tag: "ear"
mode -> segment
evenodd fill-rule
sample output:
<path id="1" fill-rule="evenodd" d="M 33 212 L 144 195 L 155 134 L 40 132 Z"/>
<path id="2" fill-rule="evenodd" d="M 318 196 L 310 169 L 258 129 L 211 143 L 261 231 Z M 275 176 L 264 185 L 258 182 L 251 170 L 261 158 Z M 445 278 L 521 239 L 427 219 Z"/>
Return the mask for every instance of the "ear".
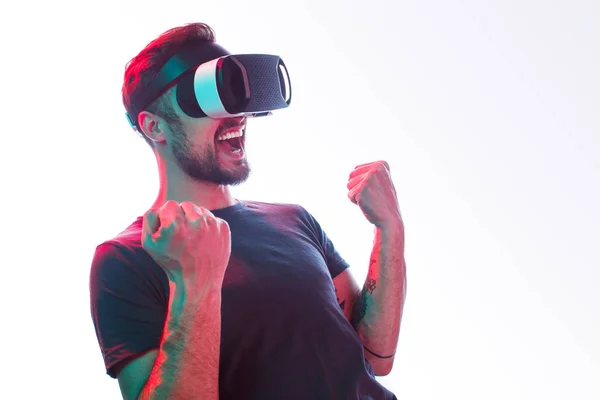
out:
<path id="1" fill-rule="evenodd" d="M 163 127 L 165 123 L 163 119 L 152 113 L 147 111 L 141 111 L 138 116 L 138 123 L 142 130 L 142 133 L 151 140 L 155 142 L 162 142 L 166 141 L 165 133 Z"/>

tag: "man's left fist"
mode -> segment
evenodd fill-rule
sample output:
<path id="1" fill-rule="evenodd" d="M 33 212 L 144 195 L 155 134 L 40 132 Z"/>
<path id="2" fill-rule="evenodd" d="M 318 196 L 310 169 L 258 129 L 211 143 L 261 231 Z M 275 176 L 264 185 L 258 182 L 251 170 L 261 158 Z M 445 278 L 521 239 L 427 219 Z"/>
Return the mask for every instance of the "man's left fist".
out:
<path id="1" fill-rule="evenodd" d="M 389 226 L 393 226 L 402 225 L 402 221 L 397 198 L 396 191 L 392 182 L 389 165 L 386 161 L 378 161 L 370 163 L 359 165 L 351 172 L 347 186 L 349 191 L 348 196 L 351 201 L 359 206 L 361 210 L 367 219 L 378 228 L 385 228 Z"/>

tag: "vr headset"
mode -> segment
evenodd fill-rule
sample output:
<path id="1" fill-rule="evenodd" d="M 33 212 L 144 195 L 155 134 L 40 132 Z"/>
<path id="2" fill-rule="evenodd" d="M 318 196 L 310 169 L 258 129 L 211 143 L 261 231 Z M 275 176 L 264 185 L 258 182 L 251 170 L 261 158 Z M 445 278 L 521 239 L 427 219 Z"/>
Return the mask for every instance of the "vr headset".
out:
<path id="1" fill-rule="evenodd" d="M 256 117 L 270 115 L 272 111 L 288 107 L 291 101 L 291 87 L 289 75 L 284 63 L 278 56 L 262 54 L 240 54 L 232 55 L 226 50 L 214 42 L 188 43 L 172 56 L 148 86 L 131 98 L 131 105 L 126 113 L 126 117 L 132 128 L 141 134 L 138 118 L 139 113 L 169 88 L 176 84 L 176 96 L 178 104 L 184 113 L 193 118 L 209 117 L 217 119 L 243 116 Z"/>

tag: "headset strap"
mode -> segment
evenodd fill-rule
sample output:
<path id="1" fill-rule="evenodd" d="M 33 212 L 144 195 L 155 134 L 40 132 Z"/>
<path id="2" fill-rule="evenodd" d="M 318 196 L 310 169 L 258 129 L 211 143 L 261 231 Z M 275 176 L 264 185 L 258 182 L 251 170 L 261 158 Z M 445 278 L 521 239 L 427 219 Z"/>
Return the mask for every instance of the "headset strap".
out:
<path id="1" fill-rule="evenodd" d="M 231 54 L 227 50 L 214 42 L 203 41 L 203 42 L 194 41 L 183 45 L 165 64 L 147 87 L 136 95 L 132 97 L 130 108 L 126 114 L 127 119 L 134 129 L 136 129 L 138 114 L 153 101 L 157 98 L 183 74 L 192 68 L 220 57 Z"/>

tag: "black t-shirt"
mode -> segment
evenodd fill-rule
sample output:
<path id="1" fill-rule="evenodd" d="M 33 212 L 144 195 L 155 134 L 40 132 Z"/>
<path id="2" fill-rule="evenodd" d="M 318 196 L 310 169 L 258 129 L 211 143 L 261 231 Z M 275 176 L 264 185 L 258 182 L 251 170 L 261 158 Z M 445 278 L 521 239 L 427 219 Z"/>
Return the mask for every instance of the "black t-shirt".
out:
<path id="1" fill-rule="evenodd" d="M 387 400 L 395 399 L 394 395 L 377 382 L 364 355 L 361 340 L 338 306 L 332 279 L 348 267 L 314 217 L 301 206 L 245 201 L 226 208 L 212 211 L 218 217 L 227 221 L 231 230 L 232 250 L 222 289 L 219 395 L 220 400 L 264 399 L 358 399 Z M 90 280 L 91 312 L 107 372 L 113 379 L 125 364 L 147 351 L 159 347 L 168 309 L 169 288 L 167 276 L 141 246 L 142 217 L 113 239 L 106 241 L 97 247 L 92 264 Z"/>

